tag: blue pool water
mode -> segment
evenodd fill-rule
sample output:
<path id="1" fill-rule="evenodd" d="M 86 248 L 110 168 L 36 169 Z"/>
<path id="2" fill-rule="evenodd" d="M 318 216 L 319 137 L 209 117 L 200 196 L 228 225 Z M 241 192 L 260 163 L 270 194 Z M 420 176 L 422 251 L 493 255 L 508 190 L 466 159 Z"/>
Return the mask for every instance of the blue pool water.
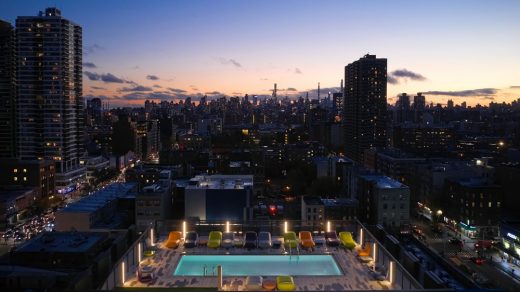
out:
<path id="1" fill-rule="evenodd" d="M 174 272 L 174 276 L 203 276 L 205 265 L 207 268 L 207 275 L 212 275 L 213 266 L 216 275 L 217 266 L 222 264 L 224 276 L 248 276 L 253 275 L 258 276 L 274 276 L 281 275 L 304 276 L 331 276 L 342 275 L 341 271 L 331 255 L 303 255 L 299 256 L 277 255 L 183 255 Z"/>

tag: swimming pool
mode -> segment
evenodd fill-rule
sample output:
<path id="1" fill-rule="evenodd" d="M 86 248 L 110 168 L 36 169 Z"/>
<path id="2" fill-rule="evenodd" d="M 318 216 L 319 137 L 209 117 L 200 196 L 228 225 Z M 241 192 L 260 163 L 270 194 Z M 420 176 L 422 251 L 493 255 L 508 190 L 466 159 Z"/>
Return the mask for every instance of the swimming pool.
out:
<path id="1" fill-rule="evenodd" d="M 212 275 L 212 270 L 216 271 L 218 265 L 222 265 L 224 276 L 274 276 L 281 275 L 304 276 L 332 276 L 343 275 L 332 255 L 303 255 L 299 256 L 277 255 L 183 255 L 178 264 L 173 275 L 176 276 L 204 276 L 204 269 L 206 266 L 207 275 Z"/>

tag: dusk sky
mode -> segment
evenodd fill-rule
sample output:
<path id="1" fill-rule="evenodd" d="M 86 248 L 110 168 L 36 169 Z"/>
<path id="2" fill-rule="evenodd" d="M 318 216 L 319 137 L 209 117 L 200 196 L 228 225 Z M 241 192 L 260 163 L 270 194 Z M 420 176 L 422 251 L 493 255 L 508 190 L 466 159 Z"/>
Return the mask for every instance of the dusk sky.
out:
<path id="1" fill-rule="evenodd" d="M 182 98 L 188 95 L 206 94 L 211 97 L 219 94 L 234 95 L 254 94 L 269 95 L 275 82 L 281 90 L 280 95 L 304 95 L 308 90 L 311 98 L 316 98 L 315 90 L 319 81 L 324 92 L 339 86 L 344 74 L 344 66 L 368 53 L 388 59 L 388 73 L 392 82 L 388 84 L 388 103 L 394 103 L 396 94 L 424 92 L 428 101 L 444 103 L 449 99 L 470 104 L 510 101 L 520 98 L 520 1 L 265 1 L 116 1 L 110 0 L 69 1 L 3 0 L 0 6 L 0 18 L 14 24 L 17 16 L 35 15 L 49 6 L 56 6 L 62 10 L 62 15 L 83 27 L 84 57 L 84 97 L 104 96 L 112 106 L 140 104 L 147 98 L 160 99 Z"/>

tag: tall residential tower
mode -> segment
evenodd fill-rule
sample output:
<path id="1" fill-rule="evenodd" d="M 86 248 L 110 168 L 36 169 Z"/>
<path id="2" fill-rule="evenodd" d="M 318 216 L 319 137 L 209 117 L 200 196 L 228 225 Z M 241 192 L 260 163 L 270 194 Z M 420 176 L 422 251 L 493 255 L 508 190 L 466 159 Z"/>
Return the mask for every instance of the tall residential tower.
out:
<path id="1" fill-rule="evenodd" d="M 14 28 L 8 22 L 0 21 L 0 158 L 13 157 L 15 156 L 15 96 L 16 89 L 15 84 L 15 37 Z"/>
<path id="2" fill-rule="evenodd" d="M 386 147 L 386 121 L 387 99 L 387 59 L 378 58 L 374 55 L 365 55 L 364 57 L 350 64 L 345 67 L 344 110 L 346 155 L 350 158 L 358 162 L 363 162 L 365 150 L 375 147 Z"/>
<path id="3" fill-rule="evenodd" d="M 53 159 L 56 167 L 56 190 L 62 194 L 74 189 L 78 180 L 84 176 L 85 170 L 80 163 L 80 157 L 84 152 L 84 103 L 82 93 L 82 27 L 62 17 L 60 10 L 53 8 L 47 8 L 44 12 L 40 12 L 38 16 L 21 16 L 16 19 L 16 48 L 17 82 L 18 86 L 17 99 L 18 149 L 20 159 Z"/>

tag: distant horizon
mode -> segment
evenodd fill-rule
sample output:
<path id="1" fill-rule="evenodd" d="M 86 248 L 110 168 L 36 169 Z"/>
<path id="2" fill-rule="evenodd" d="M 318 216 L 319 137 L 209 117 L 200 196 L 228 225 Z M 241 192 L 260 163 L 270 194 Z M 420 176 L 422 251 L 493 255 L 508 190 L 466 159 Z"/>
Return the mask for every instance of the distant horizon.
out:
<path id="1" fill-rule="evenodd" d="M 304 97 L 309 91 L 309 98 L 315 99 L 318 81 L 321 85 L 322 98 L 339 87 L 340 80 L 344 78 L 344 67 L 369 53 L 388 60 L 388 104 L 394 104 L 398 94 L 405 92 L 412 96 L 421 91 L 429 102 L 445 104 L 451 98 L 457 105 L 465 101 L 470 105 L 509 102 L 520 98 L 520 75 L 516 72 L 520 65 L 520 41 L 514 28 L 520 27 L 520 20 L 514 13 L 520 10 L 519 1 L 444 1 L 426 2 L 404 1 L 236 1 L 103 1 L 97 0 L 85 2 L 21 0 L 3 3 L 0 18 L 14 24 L 17 16 L 35 16 L 47 7 L 57 6 L 62 12 L 62 16 L 82 26 L 84 51 L 83 62 L 83 94 L 85 98 L 101 97 L 114 107 L 143 105 L 146 99 L 158 101 L 201 96 L 235 96 L 254 95 L 269 96 L 275 82 L 280 96 Z"/>

